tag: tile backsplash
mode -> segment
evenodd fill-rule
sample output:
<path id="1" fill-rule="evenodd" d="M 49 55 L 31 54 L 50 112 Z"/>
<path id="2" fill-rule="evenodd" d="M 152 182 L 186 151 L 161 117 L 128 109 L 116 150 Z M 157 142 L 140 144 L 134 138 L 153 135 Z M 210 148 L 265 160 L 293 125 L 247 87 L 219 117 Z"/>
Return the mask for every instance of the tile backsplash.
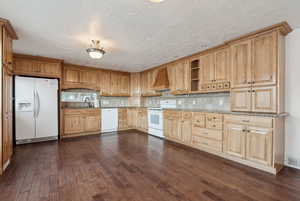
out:
<path id="1" fill-rule="evenodd" d="M 61 97 L 61 101 L 66 103 L 64 103 L 66 107 L 87 107 L 88 104 L 83 100 L 87 99 L 93 102 L 98 102 L 101 107 L 125 107 L 132 106 L 155 107 L 160 107 L 160 100 L 174 99 L 176 100 L 177 108 L 190 109 L 216 110 L 223 111 L 230 111 L 230 94 L 228 93 L 201 94 L 183 95 L 174 96 L 165 91 L 161 97 L 144 97 L 139 100 L 139 98 L 134 97 L 101 97 L 96 93 L 92 91 L 72 91 L 62 92 Z M 94 105 L 100 107 L 96 104 L 92 104 Z"/>
<path id="2" fill-rule="evenodd" d="M 148 107 L 159 107 L 160 105 L 160 100 L 173 99 L 175 99 L 177 104 L 177 108 L 192 109 L 214 110 L 225 111 L 230 111 L 230 94 L 228 93 L 218 93 L 214 94 L 203 94 L 187 95 L 175 96 L 167 94 L 160 97 L 150 97 L 144 98 L 143 102 L 143 106 Z"/>

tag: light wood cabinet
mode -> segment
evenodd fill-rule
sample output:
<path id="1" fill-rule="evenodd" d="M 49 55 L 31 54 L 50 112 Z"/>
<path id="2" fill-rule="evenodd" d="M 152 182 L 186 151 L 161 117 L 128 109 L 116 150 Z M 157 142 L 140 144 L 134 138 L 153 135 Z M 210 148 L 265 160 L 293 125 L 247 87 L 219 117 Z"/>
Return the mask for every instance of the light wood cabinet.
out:
<path id="1" fill-rule="evenodd" d="M 99 133 L 101 129 L 101 120 L 100 109 L 64 109 L 63 112 L 63 129 L 62 138 L 67 137 L 77 136 L 80 135 L 95 134 Z"/>
<path id="2" fill-rule="evenodd" d="M 242 111 L 249 112 L 247 111 L 256 112 L 277 113 L 277 91 L 276 86 L 269 86 L 265 87 L 245 88 L 242 88 L 232 89 L 231 94 L 231 110 L 234 111 Z"/>
<path id="3" fill-rule="evenodd" d="M 214 81 L 217 82 L 228 82 L 230 79 L 230 50 L 229 48 L 225 48 L 225 49 L 218 50 L 214 53 L 215 57 L 215 70 Z"/>
<path id="4" fill-rule="evenodd" d="M 204 84 L 213 82 L 215 79 L 215 62 L 214 53 L 210 53 L 205 55 L 200 56 L 200 68 L 202 69 L 201 74 L 201 82 Z"/>
<path id="5" fill-rule="evenodd" d="M 84 88 L 97 90 L 98 88 L 98 75 L 96 70 L 92 68 L 85 67 L 72 65 L 70 64 L 64 64 L 63 83 L 63 87 L 64 89 L 73 88 Z"/>
<path id="6" fill-rule="evenodd" d="M 13 70 L 14 74 L 19 75 L 24 75 L 40 77 L 59 78 L 61 77 L 62 71 L 62 60 L 48 58 L 42 57 L 32 56 L 26 55 L 16 54 L 14 55 Z"/>
<path id="7" fill-rule="evenodd" d="M 138 108 L 128 108 L 127 110 L 128 126 L 129 128 L 133 129 L 138 127 Z"/>
<path id="8" fill-rule="evenodd" d="M 225 117 L 225 129 L 224 134 L 225 138 L 224 143 L 224 152 L 232 156 L 240 158 L 244 160 L 267 166 L 273 166 L 273 152 L 277 151 L 273 149 L 273 119 L 265 117 L 259 117 L 251 116 L 253 117 L 245 116 L 239 116 L 229 115 Z"/>
<path id="9" fill-rule="evenodd" d="M 187 60 L 181 60 L 179 61 L 171 64 L 167 66 L 169 82 L 169 87 L 172 94 L 186 94 L 189 92 L 190 76 L 189 71 L 190 73 L 189 66 L 189 61 Z"/>
<path id="10" fill-rule="evenodd" d="M 168 110 L 164 112 L 164 134 L 167 138 L 167 139 L 171 140 L 188 145 L 190 145 L 191 141 L 192 123 L 192 112 L 185 112 Z"/>
<path id="11" fill-rule="evenodd" d="M 251 89 L 245 88 L 238 88 L 236 89 L 232 89 L 231 92 L 231 110 L 234 111 L 251 111 L 252 94 Z"/>
<path id="12" fill-rule="evenodd" d="M 82 117 L 80 113 L 76 114 L 65 114 L 64 117 L 64 135 L 68 135 L 76 133 L 80 133 L 84 131 L 84 123 Z"/>
<path id="13" fill-rule="evenodd" d="M 264 34 L 253 39 L 252 42 L 252 76 L 253 86 L 257 87 L 258 86 L 272 85 L 276 84 L 277 66 L 277 32 L 273 32 L 265 34 Z"/>
<path id="14" fill-rule="evenodd" d="M 111 72 L 111 95 L 114 96 L 130 96 L 130 75 L 129 73 L 115 72 Z"/>
<path id="15" fill-rule="evenodd" d="M 134 97 L 138 97 L 141 96 L 141 73 L 131 73 L 130 76 L 130 95 Z"/>
<path id="16" fill-rule="evenodd" d="M 153 86 L 157 73 L 157 69 L 150 69 L 152 70 L 148 70 L 141 72 L 141 88 L 142 96 L 146 96 L 144 97 L 151 96 L 157 96 L 161 95 L 161 93 L 157 93 L 153 88 Z"/>
<path id="17" fill-rule="evenodd" d="M 99 70 L 98 73 L 98 80 L 97 89 L 100 90 L 100 94 L 103 96 L 111 96 L 111 72 L 106 70 Z"/>
<path id="18" fill-rule="evenodd" d="M 272 165 L 272 129 L 268 128 L 254 127 L 248 127 L 246 141 L 247 142 L 246 147 L 247 147 L 246 154 L 246 159 L 250 161 L 251 161 L 265 165 L 270 166 Z"/>
<path id="19" fill-rule="evenodd" d="M 251 85 L 252 80 L 251 65 L 251 40 L 247 40 L 242 42 L 235 44 L 231 46 L 231 72 L 232 70 L 231 84 L 232 88 L 246 87 L 250 87 Z"/>
<path id="20" fill-rule="evenodd" d="M 148 130 L 148 115 L 147 108 L 138 108 L 137 111 L 138 109 L 137 122 L 137 129 L 141 130 L 142 131 L 147 132 Z"/>
<path id="21" fill-rule="evenodd" d="M 128 128 L 128 120 L 127 109 L 125 108 L 118 108 L 118 130 L 123 130 Z"/>
<path id="22" fill-rule="evenodd" d="M 224 152 L 230 155 L 241 158 L 245 159 L 246 147 L 246 134 L 245 130 L 246 130 L 244 125 L 234 124 L 235 123 L 225 124 L 224 137 Z"/>

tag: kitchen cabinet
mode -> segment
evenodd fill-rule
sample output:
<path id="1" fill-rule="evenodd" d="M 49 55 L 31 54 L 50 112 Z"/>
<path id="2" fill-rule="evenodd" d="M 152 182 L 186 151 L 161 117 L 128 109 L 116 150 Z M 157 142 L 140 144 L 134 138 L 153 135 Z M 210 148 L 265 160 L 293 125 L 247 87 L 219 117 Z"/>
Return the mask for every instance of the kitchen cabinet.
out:
<path id="1" fill-rule="evenodd" d="M 231 62 L 232 70 L 231 84 L 232 88 L 249 87 L 251 86 L 252 79 L 251 66 L 251 40 L 247 40 L 238 43 L 231 46 Z"/>
<path id="2" fill-rule="evenodd" d="M 128 120 L 127 109 L 125 108 L 118 108 L 118 130 L 121 130 L 128 129 Z"/>
<path id="3" fill-rule="evenodd" d="M 64 89 L 71 88 L 84 88 L 97 90 L 98 79 L 97 72 L 95 69 L 86 67 L 78 66 L 67 64 L 64 65 L 63 83 L 63 87 Z"/>
<path id="4" fill-rule="evenodd" d="M 214 53 L 210 53 L 200 56 L 200 68 L 202 68 L 201 78 L 201 82 L 204 84 L 213 82 L 215 79 L 215 68 L 214 57 Z"/>
<path id="5" fill-rule="evenodd" d="M 98 73 L 98 80 L 97 89 L 100 90 L 100 95 L 105 96 L 111 96 L 111 71 L 105 70 L 99 70 Z"/>
<path id="6" fill-rule="evenodd" d="M 81 135 L 96 134 L 100 132 L 101 128 L 101 120 L 100 109 L 64 109 L 63 112 L 63 133 L 61 137 L 63 138 L 65 137 L 69 137 Z"/>
<path id="7" fill-rule="evenodd" d="M 224 146 L 224 152 L 230 155 L 241 158 L 245 159 L 246 147 L 246 130 L 244 125 L 242 125 L 231 123 L 233 124 L 227 124 L 225 125 L 224 134 L 225 141 Z"/>
<path id="8" fill-rule="evenodd" d="M 244 160 L 267 166 L 272 166 L 273 144 L 273 118 L 260 117 L 238 116 L 229 115 L 225 117 L 225 129 L 224 134 L 225 138 L 224 143 L 224 152 L 234 157 L 240 158 Z"/>
<path id="9" fill-rule="evenodd" d="M 128 127 L 132 129 L 136 129 L 138 126 L 138 108 L 129 108 L 127 109 L 127 113 L 128 117 L 127 115 L 128 121 Z"/>
<path id="10" fill-rule="evenodd" d="M 210 150 L 218 152 L 222 152 L 223 130 L 223 114 L 209 113 L 193 112 L 192 125 L 192 138 L 191 145 L 194 147 L 199 149 Z"/>
<path id="11" fill-rule="evenodd" d="M 142 131 L 147 132 L 148 130 L 148 115 L 147 108 L 138 108 L 137 123 L 137 129 L 141 130 Z"/>
<path id="12" fill-rule="evenodd" d="M 130 96 L 137 97 L 141 96 L 141 73 L 131 73 L 130 76 Z"/>
<path id="13" fill-rule="evenodd" d="M 255 87 L 259 86 L 272 85 L 276 84 L 277 66 L 277 32 L 270 32 L 272 33 L 267 33 L 257 37 L 252 40 L 252 76 L 253 86 Z"/>
<path id="14" fill-rule="evenodd" d="M 277 91 L 276 86 L 266 86 L 268 87 L 264 87 L 246 88 L 242 88 L 232 89 L 231 94 L 231 110 L 234 111 L 257 112 L 276 113 L 277 111 Z"/>
<path id="15" fill-rule="evenodd" d="M 170 92 L 173 94 L 179 95 L 180 94 L 186 94 L 189 92 L 189 88 L 190 78 L 189 61 L 187 60 L 180 60 L 180 61 L 170 64 L 167 68 L 168 72 L 169 84 Z"/>
<path id="16" fill-rule="evenodd" d="M 20 75 L 24 75 L 40 77 L 59 78 L 61 77 L 62 71 L 62 60 L 47 58 L 43 57 L 31 56 L 27 55 L 15 54 L 14 57 L 14 61 L 13 70 L 14 74 Z"/>
<path id="17" fill-rule="evenodd" d="M 228 82 L 230 79 L 230 51 L 231 50 L 228 48 L 218 50 L 214 53 L 215 57 L 215 61 L 214 72 L 215 72 L 214 79 L 215 82 Z"/>
<path id="18" fill-rule="evenodd" d="M 117 72 L 111 72 L 111 95 L 114 96 L 130 96 L 130 77 L 129 73 Z"/>
<path id="19" fill-rule="evenodd" d="M 254 127 L 250 126 L 249 128 L 248 126 L 246 141 L 247 142 L 246 147 L 247 147 L 246 154 L 246 160 L 252 161 L 258 163 L 265 165 L 271 166 L 272 164 L 272 129 L 268 128 Z"/>
<path id="20" fill-rule="evenodd" d="M 171 140 L 188 145 L 190 145 L 191 141 L 191 133 L 192 127 L 191 129 L 192 123 L 192 113 L 190 112 L 185 112 L 169 110 L 165 110 L 167 111 L 164 111 L 164 135 L 165 135 L 167 139 Z"/>

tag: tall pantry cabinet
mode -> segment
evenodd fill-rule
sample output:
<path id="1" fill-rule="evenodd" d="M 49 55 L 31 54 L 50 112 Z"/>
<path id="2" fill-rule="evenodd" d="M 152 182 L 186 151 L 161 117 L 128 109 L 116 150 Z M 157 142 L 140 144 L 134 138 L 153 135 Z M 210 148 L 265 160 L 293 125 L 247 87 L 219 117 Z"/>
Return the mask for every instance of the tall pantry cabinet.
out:
<path id="1" fill-rule="evenodd" d="M 13 128 L 12 121 L 12 81 L 12 71 L 13 59 L 12 44 L 12 40 L 17 39 L 17 36 L 11 25 L 9 21 L 4 19 L 0 18 L 0 61 L 2 65 L 0 69 L 1 79 L 0 85 L 1 89 L 0 96 L 1 105 L 0 138 L 0 175 L 6 169 L 10 162 L 11 157 L 13 153 L 13 139 L 12 134 L 13 136 L 12 126 Z"/>

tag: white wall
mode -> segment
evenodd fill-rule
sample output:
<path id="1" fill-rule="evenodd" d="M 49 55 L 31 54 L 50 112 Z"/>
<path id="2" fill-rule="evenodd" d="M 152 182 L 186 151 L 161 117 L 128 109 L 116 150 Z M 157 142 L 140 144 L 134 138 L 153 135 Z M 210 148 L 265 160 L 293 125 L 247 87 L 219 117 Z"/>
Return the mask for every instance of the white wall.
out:
<path id="1" fill-rule="evenodd" d="M 286 101 L 286 111 L 290 114 L 286 121 L 286 160 L 290 158 L 298 160 L 298 167 L 300 167 L 300 28 L 296 29 L 286 37 Z"/>

